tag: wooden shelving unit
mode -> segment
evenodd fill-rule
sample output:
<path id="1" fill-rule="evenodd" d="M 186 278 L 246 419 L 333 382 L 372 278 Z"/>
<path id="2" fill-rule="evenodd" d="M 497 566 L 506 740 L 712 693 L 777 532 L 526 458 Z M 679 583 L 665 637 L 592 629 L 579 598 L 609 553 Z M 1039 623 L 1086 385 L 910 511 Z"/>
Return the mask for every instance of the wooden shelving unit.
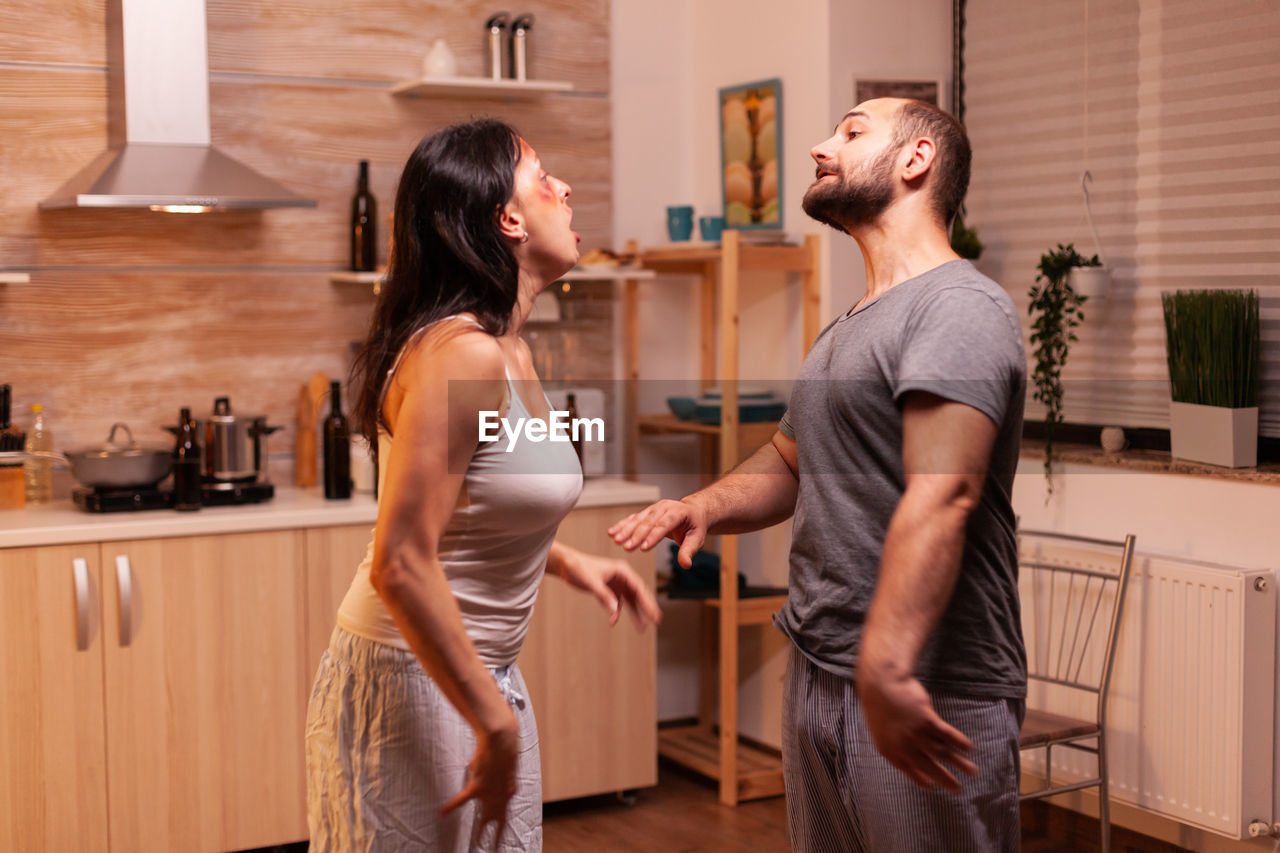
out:
<path id="1" fill-rule="evenodd" d="M 392 85 L 390 91 L 392 95 L 408 97 L 488 98 L 518 100 L 528 100 L 551 94 L 573 91 L 573 84 L 565 81 L 529 80 L 520 81 L 509 79 L 448 77 L 408 80 Z"/>
<path id="2" fill-rule="evenodd" d="M 738 423 L 739 281 L 741 271 L 797 272 L 801 274 L 803 347 L 806 352 L 820 330 L 819 236 L 807 235 L 803 245 L 746 245 L 736 230 L 725 230 L 721 244 L 655 248 L 640 254 L 641 266 L 662 273 L 699 275 L 701 295 L 700 340 L 700 384 L 704 390 L 717 382 L 722 387 L 721 424 L 708 424 L 681 420 L 670 414 L 640 415 L 637 410 L 639 370 L 638 281 L 627 281 L 624 288 L 626 408 L 629 438 L 625 464 L 628 478 L 636 478 L 638 441 L 642 435 L 691 434 L 700 436 L 704 478 L 711 481 L 771 438 L 776 423 Z M 720 541 L 721 597 L 702 600 L 701 687 L 699 722 L 693 726 L 662 730 L 659 734 L 659 754 L 717 780 L 722 804 L 783 794 L 781 761 L 776 754 L 742 741 L 738 736 L 737 689 L 739 627 L 766 624 L 785 599 L 785 594 L 738 599 L 738 544 L 735 536 L 721 536 Z M 719 725 L 713 723 L 718 703 Z"/>

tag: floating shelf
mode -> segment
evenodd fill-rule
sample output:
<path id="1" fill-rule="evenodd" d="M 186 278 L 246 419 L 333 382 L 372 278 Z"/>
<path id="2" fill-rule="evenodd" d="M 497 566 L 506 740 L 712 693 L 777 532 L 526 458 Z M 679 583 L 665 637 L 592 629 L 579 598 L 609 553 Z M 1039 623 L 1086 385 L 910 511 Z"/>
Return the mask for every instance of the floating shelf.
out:
<path id="1" fill-rule="evenodd" d="M 26 284 L 30 282 L 30 274 L 23 272 L 4 272 L 0 271 L 0 284 Z"/>
<path id="2" fill-rule="evenodd" d="M 330 282 L 336 284 L 351 284 L 371 286 L 373 295 L 380 294 L 381 285 L 386 273 L 386 270 L 368 271 L 353 271 L 344 270 L 331 272 L 329 276 Z"/>
<path id="3" fill-rule="evenodd" d="M 450 77 L 409 80 L 392 85 L 391 94 L 404 97 L 502 98 L 518 100 L 532 99 L 555 93 L 573 91 L 573 84 L 566 81 L 525 80 L 521 81 L 506 79 Z"/>

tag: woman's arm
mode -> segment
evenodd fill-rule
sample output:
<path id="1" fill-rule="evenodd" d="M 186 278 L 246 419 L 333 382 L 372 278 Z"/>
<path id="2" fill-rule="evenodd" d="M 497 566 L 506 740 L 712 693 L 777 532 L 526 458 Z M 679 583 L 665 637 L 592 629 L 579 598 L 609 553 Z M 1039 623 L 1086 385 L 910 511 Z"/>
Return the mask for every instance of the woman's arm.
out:
<path id="1" fill-rule="evenodd" d="M 481 798 L 483 811 L 498 820 L 513 789 L 518 725 L 514 715 L 471 642 L 439 560 L 438 545 L 454 509 L 469 461 L 478 441 L 478 411 L 500 409 L 505 395 L 504 366 L 497 342 L 478 331 L 458 331 L 454 323 L 452 330 L 433 331 L 405 357 L 388 392 L 386 412 L 394 437 L 385 465 L 386 474 L 380 499 L 370 579 L 404 637 L 432 679 L 473 728 L 479 744 L 470 784 L 446 806 L 447 810 L 474 796 Z"/>

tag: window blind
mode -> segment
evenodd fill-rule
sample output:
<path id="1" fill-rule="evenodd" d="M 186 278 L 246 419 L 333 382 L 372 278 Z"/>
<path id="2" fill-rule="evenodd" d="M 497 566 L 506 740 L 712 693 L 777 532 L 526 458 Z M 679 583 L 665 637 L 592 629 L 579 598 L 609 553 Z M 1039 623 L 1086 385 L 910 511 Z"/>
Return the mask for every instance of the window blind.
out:
<path id="1" fill-rule="evenodd" d="M 1167 428 L 1169 395 L 1160 293 L 1176 289 L 1249 288 L 1259 291 L 1262 320 L 1260 432 L 1280 437 L 1280 4 L 1267 0 L 1074 0 L 1058 3 L 1011 0 L 969 0 L 966 31 L 966 123 L 975 153 L 966 213 L 987 248 L 978 265 L 1009 291 L 1024 315 L 1040 255 L 1060 243 L 1073 243 L 1086 257 L 1096 251 L 1086 220 L 1082 177 L 1087 169 L 1092 216 L 1112 279 L 1105 298 L 1088 302 L 1063 374 L 1065 417 L 1072 422 Z M 1043 417 L 1043 407 L 1028 398 L 1028 419 Z"/>

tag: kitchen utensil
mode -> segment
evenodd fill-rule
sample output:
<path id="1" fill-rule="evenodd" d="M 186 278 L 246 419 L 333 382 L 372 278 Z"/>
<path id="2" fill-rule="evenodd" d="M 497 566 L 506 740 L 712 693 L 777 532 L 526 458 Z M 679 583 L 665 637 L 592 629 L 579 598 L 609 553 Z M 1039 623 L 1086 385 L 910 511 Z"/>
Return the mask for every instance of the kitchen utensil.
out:
<path id="1" fill-rule="evenodd" d="M 265 415 L 244 416 L 234 414 L 228 397 L 220 397 L 215 399 L 213 412 L 205 421 L 204 459 L 206 479 L 228 487 L 238 483 L 266 480 L 266 438 L 283 427 L 267 425 Z"/>
<path id="2" fill-rule="evenodd" d="M 172 466 L 172 457 L 169 448 L 142 447 L 137 444 L 126 424 L 118 422 L 112 426 L 106 444 L 82 449 L 64 454 L 44 451 L 0 453 L 0 459 L 19 458 L 36 458 L 49 459 L 70 467 L 73 477 L 82 485 L 98 488 L 126 488 L 154 486 L 168 475 Z M 116 440 L 117 431 L 123 429 L 128 438 L 127 443 Z"/>
<path id="3" fill-rule="evenodd" d="M 317 485 L 317 441 L 315 425 L 316 413 L 313 405 L 309 383 L 301 383 L 296 408 L 295 454 L 295 485 L 300 488 L 309 488 Z"/>

